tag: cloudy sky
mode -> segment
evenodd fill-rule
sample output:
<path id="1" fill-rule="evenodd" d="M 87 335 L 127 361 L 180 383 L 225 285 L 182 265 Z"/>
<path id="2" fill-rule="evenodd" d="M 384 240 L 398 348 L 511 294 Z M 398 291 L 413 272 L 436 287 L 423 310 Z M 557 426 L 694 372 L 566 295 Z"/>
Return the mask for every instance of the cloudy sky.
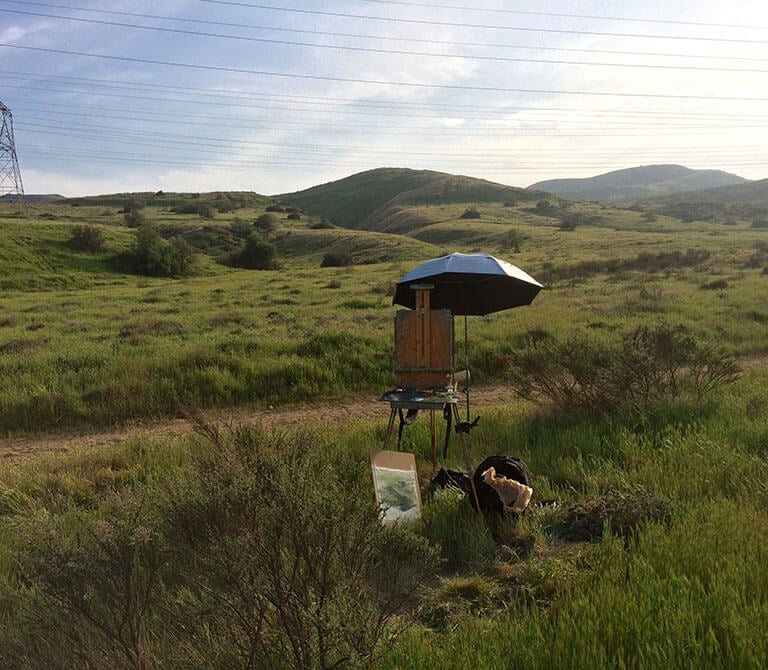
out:
<path id="1" fill-rule="evenodd" d="M 752 179 L 768 178 L 768 7 L 764 1 L 600 0 L 477 0 L 466 10 L 460 0 L 87 0 L 0 0 L 0 99 L 12 112 L 17 155 L 26 192 L 72 196 L 133 191 L 184 191 L 247 190 L 269 195 L 293 191 L 378 167 L 406 167 L 469 175 L 520 187 L 548 178 L 591 176 L 614 169 L 660 163 L 676 163 L 699 169 L 721 169 Z"/>

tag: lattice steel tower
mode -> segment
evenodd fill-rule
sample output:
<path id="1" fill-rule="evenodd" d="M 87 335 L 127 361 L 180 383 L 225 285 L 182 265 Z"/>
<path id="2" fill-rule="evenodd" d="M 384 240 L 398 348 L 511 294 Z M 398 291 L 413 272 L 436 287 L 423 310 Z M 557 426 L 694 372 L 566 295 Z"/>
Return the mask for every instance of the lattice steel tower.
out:
<path id="1" fill-rule="evenodd" d="M 23 202 L 24 196 L 23 186 L 15 149 L 13 132 L 12 115 L 10 109 L 0 101 L 0 113 L 2 117 L 0 128 L 0 201 Z"/>

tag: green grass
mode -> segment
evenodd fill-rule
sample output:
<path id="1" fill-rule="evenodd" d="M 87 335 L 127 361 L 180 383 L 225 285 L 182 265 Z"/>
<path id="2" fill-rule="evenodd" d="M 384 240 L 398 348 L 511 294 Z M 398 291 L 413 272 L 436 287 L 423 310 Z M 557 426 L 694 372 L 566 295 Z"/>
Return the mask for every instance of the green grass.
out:
<path id="1" fill-rule="evenodd" d="M 402 236 L 351 230 L 314 229 L 312 216 L 291 222 L 281 214 L 273 238 L 280 251 L 280 271 L 235 270 L 218 262 L 232 240 L 230 223 L 256 220 L 268 200 L 250 194 L 239 208 L 206 220 L 169 211 L 195 198 L 180 193 L 149 199 L 146 215 L 168 233 L 188 235 L 200 243 L 202 275 L 177 281 L 114 273 L 109 257 L 132 243 L 119 211 L 130 194 L 29 207 L 26 216 L 0 209 L 0 435 L 103 427 L 171 417 L 188 408 L 256 407 L 352 397 L 375 399 L 394 384 L 392 284 L 417 263 L 448 251 L 490 251 L 549 281 L 532 306 L 468 320 L 470 366 L 475 384 L 504 383 L 508 358 L 529 338 L 586 333 L 599 342 L 662 320 L 686 325 L 699 344 L 758 359 L 768 351 L 765 234 L 743 219 L 730 226 L 660 217 L 648 223 L 640 213 L 585 203 L 567 206 L 592 221 L 567 232 L 558 229 L 560 212 L 536 213 L 537 193 L 504 202 L 496 189 L 475 184 L 472 198 L 459 178 L 439 196 L 413 182 L 388 221 L 409 231 Z M 685 397 L 653 405 L 643 416 L 579 417 L 511 397 L 505 405 L 471 408 L 482 420 L 469 439 L 471 464 L 492 453 L 520 456 L 533 472 L 534 503 L 522 518 L 493 521 L 474 515 L 463 496 L 430 497 L 432 458 L 428 425 L 422 418 L 406 430 L 404 445 L 415 454 L 425 501 L 423 522 L 404 533 L 385 555 L 367 554 L 363 565 L 389 565 L 390 587 L 409 577 L 394 548 L 434 552 L 440 566 L 389 623 L 371 663 L 376 668 L 699 668 L 762 668 L 768 649 L 764 633 L 768 617 L 768 465 L 768 373 L 760 365 L 701 403 Z M 237 634 L 259 619 L 247 598 L 264 574 L 254 548 L 261 518 L 312 530 L 316 562 L 337 536 L 322 523 L 331 509 L 368 543 L 372 513 L 368 451 L 383 444 L 387 413 L 378 421 L 325 422 L 300 433 L 266 434 L 244 427 L 171 439 L 151 439 L 137 431 L 125 446 L 0 464 L 0 667 L 74 667 L 77 648 L 97 665 L 116 667 L 151 667 L 245 667 Z M 81 616 L 74 638 L 71 617 L 120 603 L 116 574 L 149 586 L 146 601 L 128 609 L 138 637 L 109 641 Z M 341 190 L 326 202 L 356 220 L 401 192 L 406 175 L 395 171 L 370 199 Z M 66 243 L 73 225 L 94 224 L 105 230 L 107 253 L 72 252 Z M 357 590 L 358 611 L 333 590 L 345 617 L 330 614 L 324 625 L 366 621 L 375 605 Z M 54 599 L 76 584 L 88 595 L 66 616 Z M 327 251 L 352 255 L 355 266 L 320 268 Z M 453 436 L 445 467 L 462 470 L 465 462 Z M 270 491 L 292 496 L 295 488 L 303 494 L 275 512 Z M 237 598 L 246 616 L 233 619 L 220 594 Z M 669 264 L 665 253 L 701 253 L 691 262 Z M 523 235 L 519 254 L 508 248 L 512 229 Z M 458 320 L 457 348 L 463 364 L 463 320 Z M 481 219 L 460 219 L 470 205 L 481 211 Z M 257 497 L 265 504 L 238 516 Z"/>
<path id="2" fill-rule="evenodd" d="M 134 234 L 123 226 L 118 198 L 28 207 L 27 217 L 0 211 L 0 284 L 5 288 L 0 303 L 0 375 L 14 381 L 0 388 L 0 433 L 105 425 L 138 419 L 171 416 L 188 403 L 206 407 L 275 404 L 364 393 L 374 396 L 392 385 L 392 292 L 395 281 L 422 260 L 455 250 L 495 252 L 544 280 L 546 287 L 530 307 L 469 320 L 470 364 L 480 384 L 504 380 L 504 359 L 532 332 L 561 336 L 585 329 L 596 337 L 612 338 L 638 325 L 663 320 L 687 325 L 702 344 L 723 347 L 734 356 L 768 352 L 767 312 L 762 299 L 766 285 L 763 231 L 752 229 L 747 221 L 728 227 L 708 223 L 682 224 L 671 219 L 643 225 L 639 213 L 588 204 L 570 205 L 589 214 L 596 223 L 567 232 L 559 230 L 557 218 L 533 214 L 530 201 L 406 205 L 415 221 L 440 221 L 416 228 L 407 236 L 338 229 L 312 229 L 314 218 L 290 221 L 281 213 L 273 238 L 279 249 L 280 271 L 237 271 L 219 263 L 232 221 L 255 221 L 264 209 L 247 207 L 217 215 L 210 221 L 169 211 L 180 196 L 171 194 L 147 207 L 148 217 L 169 234 L 188 235 L 199 243 L 201 276 L 184 280 L 154 279 L 114 273 L 110 256 L 130 245 Z M 97 224 L 105 233 L 107 252 L 94 254 L 72 251 L 67 244 L 72 225 Z M 301 348 L 319 333 L 348 337 L 365 348 L 362 357 L 347 345 L 325 353 Z M 321 269 L 322 256 L 331 251 L 350 255 L 355 266 Z M 693 249 L 703 260 L 679 266 L 658 261 L 675 251 L 685 256 Z M 507 242 L 510 229 L 522 234 L 520 253 L 510 253 Z M 467 206 L 477 206 L 482 216 L 475 221 L 459 218 Z M 459 323 L 458 350 L 463 358 L 462 329 Z"/>
<path id="3" fill-rule="evenodd" d="M 483 420 L 470 437 L 471 462 L 478 463 L 488 453 L 507 453 L 522 457 L 533 471 L 534 500 L 524 517 L 493 522 L 473 514 L 465 497 L 448 493 L 434 499 L 427 494 L 432 474 L 425 421 L 408 428 L 418 461 L 424 505 L 424 522 L 411 530 L 439 552 L 440 570 L 418 591 L 418 597 L 393 620 L 391 644 L 382 644 L 374 668 L 493 668 L 511 665 L 535 668 L 691 667 L 760 668 L 767 651 L 763 629 L 768 619 L 768 495 L 764 457 L 768 406 L 759 403 L 768 384 L 768 372 L 750 372 L 705 411 L 684 406 L 662 408 L 639 423 L 610 416 L 590 421 L 549 416 L 530 404 L 476 408 Z M 38 528 L 56 528 L 57 537 L 91 523 L 111 535 L 123 529 L 133 546 L 159 532 L 158 554 L 138 553 L 132 575 L 141 584 L 143 566 L 162 560 L 156 591 L 140 620 L 149 630 L 145 650 L 156 664 L 195 665 L 194 644 L 180 629 L 168 630 L 155 615 L 170 611 L 174 621 L 194 621 L 190 587 L 181 577 L 172 547 L 187 546 L 170 521 L 159 523 L 168 490 L 177 502 L 192 492 L 196 462 L 218 482 L 204 495 L 237 496 L 240 486 L 276 486 L 260 456 L 243 471 L 238 460 L 256 449 L 278 448 L 273 456 L 290 477 L 299 454 L 314 453 L 316 487 L 333 471 L 345 485 L 334 494 L 367 509 L 371 504 L 367 453 L 383 439 L 383 421 L 330 426 L 311 432 L 260 436 L 251 429 L 235 427 L 233 436 L 249 449 L 240 456 L 226 450 L 221 460 L 201 436 L 149 441 L 139 434 L 125 446 L 0 466 L 0 528 L 5 539 L 0 556 L 0 576 L 5 581 L 0 632 L 6 662 L 19 662 L 19 648 L 35 660 L 46 650 L 28 645 L 40 622 L 32 617 L 29 632 L 16 626 L 36 610 L 15 609 L 14 602 L 35 608 L 35 599 L 60 582 L 38 582 L 34 591 L 22 590 L 14 580 L 17 551 L 48 551 Z M 565 532 L 569 509 L 583 509 L 607 496 L 614 496 L 609 523 L 589 540 Z M 113 602 L 104 562 L 91 570 L 91 604 Z M 213 567 L 233 558 L 198 555 L 204 564 L 183 563 L 202 580 L 220 579 Z M 462 459 L 454 438 L 445 466 L 461 470 Z M 654 517 L 652 504 L 665 500 L 669 513 Z M 76 647 L 66 644 L 56 652 L 65 663 Z M 145 510 L 142 517 L 121 516 L 136 503 Z M 38 570 L 46 570 L 39 553 L 32 555 Z M 207 513 L 228 515 L 227 508 L 215 506 Z M 113 647 L 109 662 L 120 664 Z M 219 636 L 217 645 L 227 645 L 228 636 Z M 93 560 L 114 560 L 99 553 Z M 95 636 L 89 648 L 102 644 Z"/>

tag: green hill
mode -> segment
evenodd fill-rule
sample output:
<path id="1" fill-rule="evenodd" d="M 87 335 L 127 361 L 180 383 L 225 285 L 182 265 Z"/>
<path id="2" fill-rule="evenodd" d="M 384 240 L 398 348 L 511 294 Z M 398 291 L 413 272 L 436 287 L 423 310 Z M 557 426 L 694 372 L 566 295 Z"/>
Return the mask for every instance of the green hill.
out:
<path id="1" fill-rule="evenodd" d="M 726 205 L 745 205 L 768 206 L 768 178 L 763 180 L 705 189 L 690 192 L 670 194 L 665 196 L 648 199 L 648 203 L 663 205 L 686 203 L 700 203 Z"/>
<path id="2" fill-rule="evenodd" d="M 745 184 L 748 180 L 733 174 L 717 170 L 695 170 L 679 165 L 650 165 L 614 171 L 588 178 L 547 180 L 532 184 L 529 188 L 544 191 L 568 198 L 584 200 L 593 200 L 609 202 L 629 202 L 651 197 L 738 184 Z"/>
<path id="3" fill-rule="evenodd" d="M 298 192 L 279 195 L 276 199 L 301 208 L 313 214 L 324 217 L 336 225 L 347 228 L 403 234 L 437 221 L 416 210 L 420 206 L 434 206 L 464 203 L 470 205 L 491 202 L 500 203 L 535 199 L 536 195 L 525 190 L 474 178 L 431 171 L 421 171 L 397 168 L 382 168 L 364 172 Z"/>

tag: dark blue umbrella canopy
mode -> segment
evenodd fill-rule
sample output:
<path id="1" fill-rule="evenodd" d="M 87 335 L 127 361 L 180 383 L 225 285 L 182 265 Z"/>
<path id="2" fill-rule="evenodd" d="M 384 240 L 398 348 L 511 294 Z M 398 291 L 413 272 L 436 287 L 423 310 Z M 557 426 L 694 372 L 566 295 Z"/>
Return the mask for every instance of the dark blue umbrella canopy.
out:
<path id="1" fill-rule="evenodd" d="M 505 261 L 485 253 L 465 254 L 457 252 L 427 261 L 413 269 L 398 281 L 392 303 L 413 309 L 416 305 L 416 287 L 431 286 L 429 301 L 432 309 L 448 308 L 456 315 L 482 315 L 530 304 L 542 288 L 541 284 L 521 269 Z"/>

